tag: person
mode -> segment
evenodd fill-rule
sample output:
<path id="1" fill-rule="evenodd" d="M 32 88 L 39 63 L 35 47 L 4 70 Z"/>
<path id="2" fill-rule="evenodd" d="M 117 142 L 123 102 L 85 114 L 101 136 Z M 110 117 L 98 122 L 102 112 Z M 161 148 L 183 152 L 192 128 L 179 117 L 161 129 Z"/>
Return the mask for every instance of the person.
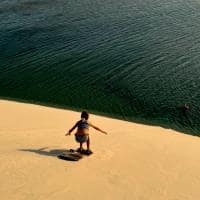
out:
<path id="1" fill-rule="evenodd" d="M 189 105 L 185 103 L 185 104 L 181 106 L 181 109 L 184 116 L 187 116 L 187 112 L 190 108 L 190 106 Z"/>
<path id="2" fill-rule="evenodd" d="M 89 127 L 91 127 L 105 134 L 107 134 L 108 133 L 95 126 L 88 121 L 89 115 L 89 113 L 85 111 L 84 110 L 81 114 L 81 120 L 77 121 L 75 125 L 65 134 L 66 136 L 71 135 L 71 133 L 76 127 L 77 129 L 77 130 L 75 134 L 75 139 L 79 144 L 80 142 L 80 149 L 79 147 L 78 152 L 83 152 L 83 143 L 85 143 L 86 141 L 87 147 L 86 153 L 89 154 L 93 153 L 92 152 L 90 149 L 90 144 L 89 131 Z"/>

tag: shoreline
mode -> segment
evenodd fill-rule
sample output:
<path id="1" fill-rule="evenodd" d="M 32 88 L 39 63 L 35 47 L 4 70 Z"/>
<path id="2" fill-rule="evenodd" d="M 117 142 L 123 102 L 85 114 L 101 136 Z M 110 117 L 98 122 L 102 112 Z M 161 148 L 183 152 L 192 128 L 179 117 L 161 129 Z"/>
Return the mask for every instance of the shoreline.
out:
<path id="1" fill-rule="evenodd" d="M 71 106 L 62 105 L 50 103 L 47 103 L 38 101 L 21 99 L 20 98 L 4 97 L 0 96 L 0 101 L 2 100 L 14 102 L 19 103 L 23 103 L 27 104 L 43 106 L 43 107 L 59 109 L 77 112 L 81 112 L 82 110 L 86 110 L 90 113 L 94 115 L 98 115 L 99 116 L 108 118 L 116 120 L 119 120 L 131 123 L 135 123 L 143 125 L 158 127 L 171 130 L 182 133 L 183 134 L 199 137 L 200 137 L 198 134 L 193 133 L 190 131 L 179 128 L 171 127 L 167 124 L 163 124 L 154 122 L 151 122 L 145 119 L 134 118 L 134 116 L 132 119 L 124 118 L 123 116 L 106 113 L 98 111 L 90 110 L 91 109 L 78 108 Z"/>

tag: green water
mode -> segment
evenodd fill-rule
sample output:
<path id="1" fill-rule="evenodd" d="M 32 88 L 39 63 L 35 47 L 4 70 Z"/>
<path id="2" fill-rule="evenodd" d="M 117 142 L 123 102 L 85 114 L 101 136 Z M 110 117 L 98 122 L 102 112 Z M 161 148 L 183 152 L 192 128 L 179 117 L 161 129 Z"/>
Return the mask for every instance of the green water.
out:
<path id="1" fill-rule="evenodd" d="M 162 126 L 198 136 L 200 132 L 199 118 L 200 114 L 200 80 L 200 1 L 190 0 L 157 0 L 153 1 L 147 0 L 122 0 L 71 0 L 67 1 L 61 0 L 52 1 L 48 0 L 2 0 L 0 5 L 0 98 L 14 99 L 77 110 L 87 109 L 91 112 L 137 122 Z M 180 108 L 186 102 L 191 108 L 184 114 Z"/>

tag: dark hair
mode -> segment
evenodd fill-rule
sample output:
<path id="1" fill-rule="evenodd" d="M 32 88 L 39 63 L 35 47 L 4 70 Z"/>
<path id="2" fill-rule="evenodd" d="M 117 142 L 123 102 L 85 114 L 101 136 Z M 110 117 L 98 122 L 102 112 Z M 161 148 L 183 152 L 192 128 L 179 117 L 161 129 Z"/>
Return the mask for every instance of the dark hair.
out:
<path id="1" fill-rule="evenodd" d="M 81 116 L 81 118 L 85 118 L 83 119 L 88 120 L 89 116 L 89 113 L 85 111 L 82 111 Z"/>

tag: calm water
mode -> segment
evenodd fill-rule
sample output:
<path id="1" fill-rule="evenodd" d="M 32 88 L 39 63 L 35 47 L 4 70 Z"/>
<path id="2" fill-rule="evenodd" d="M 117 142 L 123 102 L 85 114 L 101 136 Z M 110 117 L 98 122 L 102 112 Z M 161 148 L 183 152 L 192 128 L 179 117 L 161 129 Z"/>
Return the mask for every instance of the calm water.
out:
<path id="1" fill-rule="evenodd" d="M 34 102 L 80 110 L 84 109 L 101 114 L 138 122 L 153 124 L 180 130 L 187 133 L 200 135 L 200 53 L 200 0 L 53 0 L 0 0 L 0 97 Z M 190 104 L 190 110 L 184 115 L 179 106 L 185 103 Z"/>

